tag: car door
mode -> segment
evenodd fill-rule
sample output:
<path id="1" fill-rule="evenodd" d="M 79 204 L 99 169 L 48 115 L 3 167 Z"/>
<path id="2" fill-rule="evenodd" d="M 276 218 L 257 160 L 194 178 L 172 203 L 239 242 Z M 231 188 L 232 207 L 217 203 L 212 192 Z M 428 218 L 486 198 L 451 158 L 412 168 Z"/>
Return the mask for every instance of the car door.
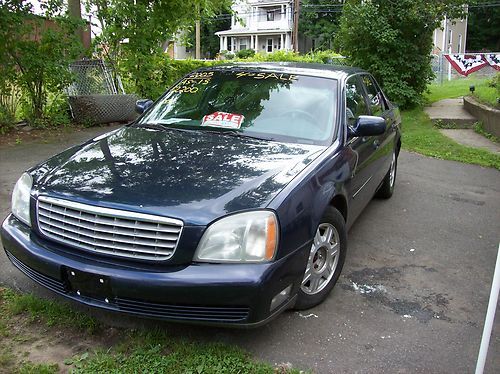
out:
<path id="1" fill-rule="evenodd" d="M 385 133 L 374 138 L 374 153 L 373 158 L 375 173 L 374 178 L 379 182 L 382 180 L 389 169 L 392 158 L 391 157 L 394 148 L 395 128 L 394 124 L 395 120 L 391 113 L 388 105 L 383 94 L 375 80 L 370 74 L 362 74 L 361 77 L 362 82 L 366 91 L 369 107 L 370 115 L 382 117 L 386 120 L 386 129 Z"/>
<path id="2" fill-rule="evenodd" d="M 374 157 L 377 147 L 378 137 L 369 136 L 361 137 L 351 137 L 347 141 L 346 146 L 350 148 L 356 154 L 357 160 L 352 172 L 349 191 L 350 219 L 352 223 L 365 206 L 371 199 L 378 185 L 377 181 L 373 178 L 376 171 L 374 163 Z M 354 127 L 357 119 L 361 115 L 371 115 L 365 89 L 361 80 L 360 74 L 349 77 L 346 81 L 345 93 L 346 99 L 346 120 L 347 126 Z"/>

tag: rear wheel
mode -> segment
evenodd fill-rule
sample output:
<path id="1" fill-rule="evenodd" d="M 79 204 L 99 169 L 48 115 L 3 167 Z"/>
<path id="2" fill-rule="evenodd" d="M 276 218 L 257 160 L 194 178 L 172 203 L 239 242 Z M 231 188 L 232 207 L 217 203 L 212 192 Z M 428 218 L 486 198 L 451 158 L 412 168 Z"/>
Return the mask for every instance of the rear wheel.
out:
<path id="1" fill-rule="evenodd" d="M 396 177 L 397 167 L 397 161 L 396 150 L 392 154 L 392 158 L 390 167 L 388 171 L 383 180 L 382 184 L 376 193 L 376 197 L 386 199 L 390 198 L 393 195 Z"/>
<path id="2" fill-rule="evenodd" d="M 347 238 L 345 220 L 339 211 L 333 207 L 329 207 L 326 212 L 317 228 L 311 248 L 308 260 L 295 307 L 297 309 L 308 309 L 324 301 L 336 283 L 340 275 L 345 259 L 347 244 Z"/>

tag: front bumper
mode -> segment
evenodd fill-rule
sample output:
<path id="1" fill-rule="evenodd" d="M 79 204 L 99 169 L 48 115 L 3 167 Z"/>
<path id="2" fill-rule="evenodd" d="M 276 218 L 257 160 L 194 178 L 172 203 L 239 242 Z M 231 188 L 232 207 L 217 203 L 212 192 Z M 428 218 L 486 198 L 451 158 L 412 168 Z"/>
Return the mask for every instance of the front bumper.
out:
<path id="1" fill-rule="evenodd" d="M 7 255 L 13 264 L 33 280 L 59 294 L 90 306 L 147 317 L 176 321 L 217 325 L 231 325 L 245 327 L 255 327 L 266 323 L 281 312 L 293 306 L 307 260 L 309 244 L 305 244 L 291 254 L 272 263 L 262 264 L 192 264 L 181 266 L 164 267 L 160 269 L 135 267 L 109 263 L 92 258 L 69 255 L 64 251 L 57 251 L 57 244 L 43 239 L 10 214 L 2 225 L 1 232 L 2 242 Z M 271 311 L 271 299 L 292 284 L 290 296 Z"/>

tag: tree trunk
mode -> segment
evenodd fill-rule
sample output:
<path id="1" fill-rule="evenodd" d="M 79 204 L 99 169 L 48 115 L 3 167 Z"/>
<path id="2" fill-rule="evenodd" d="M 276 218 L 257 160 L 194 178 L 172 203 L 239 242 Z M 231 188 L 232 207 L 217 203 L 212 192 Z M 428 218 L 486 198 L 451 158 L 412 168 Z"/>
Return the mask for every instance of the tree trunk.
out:
<path id="1" fill-rule="evenodd" d="M 81 4 L 80 0 L 68 0 L 68 13 L 70 17 L 78 21 L 82 21 L 81 12 Z M 83 35 L 84 31 L 82 27 L 80 26 L 75 32 L 78 38 L 82 44 L 83 46 Z"/>

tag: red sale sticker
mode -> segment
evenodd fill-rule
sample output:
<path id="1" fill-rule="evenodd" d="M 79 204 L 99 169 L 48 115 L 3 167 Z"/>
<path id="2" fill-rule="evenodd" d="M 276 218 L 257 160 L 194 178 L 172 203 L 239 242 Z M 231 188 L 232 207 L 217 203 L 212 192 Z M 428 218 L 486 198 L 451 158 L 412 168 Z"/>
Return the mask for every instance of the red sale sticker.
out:
<path id="1" fill-rule="evenodd" d="M 244 119 L 244 116 L 240 114 L 229 113 L 223 112 L 216 112 L 204 116 L 201 123 L 201 126 L 206 126 L 222 128 L 235 129 L 239 129 Z"/>

